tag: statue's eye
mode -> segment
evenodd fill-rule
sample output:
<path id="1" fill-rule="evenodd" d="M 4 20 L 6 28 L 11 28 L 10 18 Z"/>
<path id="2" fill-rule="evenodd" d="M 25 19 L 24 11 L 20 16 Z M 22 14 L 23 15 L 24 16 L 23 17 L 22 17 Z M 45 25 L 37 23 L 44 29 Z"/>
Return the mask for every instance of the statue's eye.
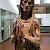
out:
<path id="1" fill-rule="evenodd" d="M 27 3 L 27 1 L 24 1 L 24 3 Z"/>
<path id="2" fill-rule="evenodd" d="M 31 2 L 28 2 L 28 4 L 31 4 Z"/>

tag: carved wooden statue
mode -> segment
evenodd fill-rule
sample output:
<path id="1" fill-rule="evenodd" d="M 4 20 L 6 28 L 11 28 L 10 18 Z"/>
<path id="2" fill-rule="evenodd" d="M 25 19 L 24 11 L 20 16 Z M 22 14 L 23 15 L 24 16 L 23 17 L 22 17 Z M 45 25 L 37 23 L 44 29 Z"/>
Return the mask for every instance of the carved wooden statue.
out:
<path id="1" fill-rule="evenodd" d="M 21 0 L 19 9 L 19 13 L 18 18 L 15 18 L 13 22 L 13 32 L 11 38 L 13 43 L 14 42 L 16 45 L 16 50 L 40 50 L 40 26 L 39 21 L 35 18 L 34 13 L 34 0 Z"/>

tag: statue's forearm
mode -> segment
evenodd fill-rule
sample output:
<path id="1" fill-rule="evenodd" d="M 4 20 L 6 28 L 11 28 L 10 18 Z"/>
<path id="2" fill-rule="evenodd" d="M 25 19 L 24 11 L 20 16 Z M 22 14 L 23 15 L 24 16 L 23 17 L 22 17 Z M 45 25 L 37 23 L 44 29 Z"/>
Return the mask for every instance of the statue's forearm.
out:
<path id="1" fill-rule="evenodd" d="M 27 39 L 33 43 L 34 44 L 39 45 L 40 43 L 40 38 L 39 37 L 35 38 L 37 37 L 27 36 L 26 39 Z"/>

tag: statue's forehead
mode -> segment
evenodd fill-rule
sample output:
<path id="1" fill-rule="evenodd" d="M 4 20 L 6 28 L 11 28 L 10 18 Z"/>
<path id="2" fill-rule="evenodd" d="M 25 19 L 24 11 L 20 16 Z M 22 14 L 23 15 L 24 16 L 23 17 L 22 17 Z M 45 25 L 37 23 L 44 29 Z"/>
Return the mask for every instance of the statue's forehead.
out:
<path id="1" fill-rule="evenodd" d="M 31 0 L 27 0 L 30 1 L 31 3 Z"/>
<path id="2" fill-rule="evenodd" d="M 22 1 L 27 1 L 31 2 L 31 0 L 24 0 Z"/>

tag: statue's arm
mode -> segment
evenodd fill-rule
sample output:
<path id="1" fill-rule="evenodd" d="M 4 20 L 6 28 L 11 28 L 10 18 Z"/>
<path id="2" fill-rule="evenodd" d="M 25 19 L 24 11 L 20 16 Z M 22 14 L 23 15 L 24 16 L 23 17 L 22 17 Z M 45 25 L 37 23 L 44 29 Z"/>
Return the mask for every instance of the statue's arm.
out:
<path id="1" fill-rule="evenodd" d="M 15 18 L 13 22 L 13 26 L 12 30 L 11 41 L 14 42 L 15 42 L 17 32 L 16 28 L 17 30 L 17 19 Z"/>
<path id="2" fill-rule="evenodd" d="M 27 39 L 34 45 L 34 44 L 38 46 L 40 45 L 40 34 L 38 30 L 37 31 L 37 32 L 35 36 L 33 37 L 34 36 L 30 36 L 26 34 L 25 35 L 24 37 Z"/>
<path id="3" fill-rule="evenodd" d="M 35 44 L 37 46 L 41 45 L 40 44 L 40 26 L 39 23 L 36 29 L 36 35 L 33 31 L 34 38 L 33 36 L 30 36 L 27 34 L 22 35 L 25 36 L 23 37 L 27 39 L 34 45 Z M 35 26 L 36 26 L 36 25 L 35 24 Z M 26 32 L 26 31 L 25 30 L 25 32 Z"/>

